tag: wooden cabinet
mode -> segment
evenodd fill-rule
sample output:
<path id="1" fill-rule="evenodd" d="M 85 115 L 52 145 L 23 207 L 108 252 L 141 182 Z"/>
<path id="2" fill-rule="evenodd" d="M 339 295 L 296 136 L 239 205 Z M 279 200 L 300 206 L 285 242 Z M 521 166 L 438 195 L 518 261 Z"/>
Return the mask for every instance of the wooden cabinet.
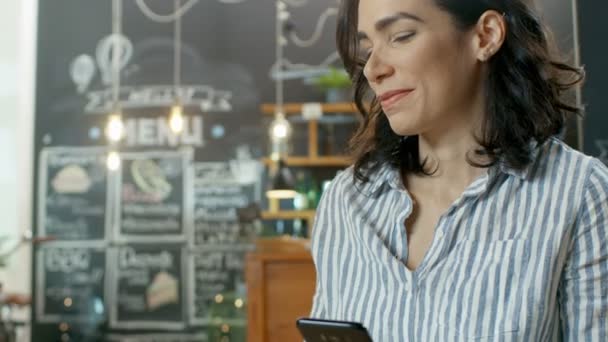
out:
<path id="1" fill-rule="evenodd" d="M 275 251 L 253 252 L 248 255 L 246 261 L 246 274 L 248 293 L 248 342 L 272 342 L 301 341 L 302 339 L 296 328 L 296 319 L 310 315 L 315 287 L 315 268 L 309 251 L 303 250 L 301 251 Z"/>

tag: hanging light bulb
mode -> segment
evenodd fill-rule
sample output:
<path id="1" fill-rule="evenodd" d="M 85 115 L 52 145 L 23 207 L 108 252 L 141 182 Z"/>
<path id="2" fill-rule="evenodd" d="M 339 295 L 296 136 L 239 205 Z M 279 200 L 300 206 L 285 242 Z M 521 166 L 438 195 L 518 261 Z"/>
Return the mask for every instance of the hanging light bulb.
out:
<path id="1" fill-rule="evenodd" d="M 175 101 L 170 113 L 169 124 L 172 133 L 179 134 L 183 131 L 184 127 L 183 107 L 181 105 L 180 87 L 181 83 L 181 45 L 182 41 L 181 34 L 182 29 L 181 22 L 181 15 L 176 17 L 174 28 L 174 67 L 173 71 L 174 85 L 174 91 Z M 181 6 L 181 0 L 174 0 L 174 7 L 177 14 Z"/>
<path id="2" fill-rule="evenodd" d="M 179 134 L 183 131 L 184 125 L 183 108 L 179 105 L 174 105 L 172 108 L 169 120 L 169 124 L 171 129 L 173 133 Z"/>
<path id="3" fill-rule="evenodd" d="M 124 134 L 124 124 L 122 120 L 121 115 L 117 114 L 111 114 L 108 121 L 106 128 L 106 135 L 108 139 L 112 142 L 118 142 L 123 138 Z"/>
<path id="4" fill-rule="evenodd" d="M 119 153 L 115 151 L 111 151 L 108 153 L 107 160 L 107 166 L 108 170 L 113 171 L 115 171 L 119 169 L 121 164 L 121 159 Z"/>
<path id="5" fill-rule="evenodd" d="M 286 140 L 290 137 L 292 132 L 292 128 L 290 122 L 286 119 L 284 113 L 278 112 L 270 125 L 270 136 L 273 141 L 281 141 Z"/>
<path id="6" fill-rule="evenodd" d="M 289 143 L 288 145 L 289 139 L 292 133 L 292 128 L 290 123 L 281 112 L 277 112 L 273 121 L 271 122 L 269 130 L 270 138 L 272 147 L 270 156 L 271 160 L 277 161 L 282 158 L 288 155 Z"/>

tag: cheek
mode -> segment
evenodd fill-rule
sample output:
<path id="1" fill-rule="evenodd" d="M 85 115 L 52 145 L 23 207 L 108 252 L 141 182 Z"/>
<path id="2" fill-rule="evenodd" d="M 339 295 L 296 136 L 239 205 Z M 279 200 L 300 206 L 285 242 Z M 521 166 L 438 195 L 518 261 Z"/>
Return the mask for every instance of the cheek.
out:
<path id="1" fill-rule="evenodd" d="M 471 77 L 472 73 L 471 67 L 467 63 L 466 57 L 457 51 L 436 49 L 433 53 L 429 53 L 426 59 L 420 67 L 420 79 L 424 97 L 424 102 L 426 109 L 430 112 L 449 110 L 470 96 L 472 85 L 472 81 Z"/>
<path id="2" fill-rule="evenodd" d="M 406 47 L 400 51 L 395 51 L 391 57 L 391 63 L 399 67 L 400 79 L 408 86 L 414 86 L 423 93 L 430 105 L 450 94 L 458 87 L 463 69 L 463 58 L 462 53 L 454 43 L 446 42 L 440 39 L 433 39 L 425 37 L 421 37 L 418 41 Z"/>

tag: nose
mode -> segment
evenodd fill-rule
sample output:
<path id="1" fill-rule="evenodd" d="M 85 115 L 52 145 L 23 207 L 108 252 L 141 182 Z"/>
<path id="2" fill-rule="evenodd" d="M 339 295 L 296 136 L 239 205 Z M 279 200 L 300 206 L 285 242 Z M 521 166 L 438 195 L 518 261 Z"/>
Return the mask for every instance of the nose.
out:
<path id="1" fill-rule="evenodd" d="M 366 63 L 363 71 L 366 78 L 370 83 L 380 83 L 384 79 L 390 76 L 394 73 L 394 68 L 389 64 L 384 61 L 380 54 L 373 52 L 370 56 Z"/>

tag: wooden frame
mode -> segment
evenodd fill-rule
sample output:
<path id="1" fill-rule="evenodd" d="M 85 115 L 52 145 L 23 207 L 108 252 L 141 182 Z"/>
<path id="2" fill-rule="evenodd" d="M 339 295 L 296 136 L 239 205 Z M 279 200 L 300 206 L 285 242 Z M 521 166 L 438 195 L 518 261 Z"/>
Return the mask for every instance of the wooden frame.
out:
<path id="1" fill-rule="evenodd" d="M 315 270 L 311 255 L 307 250 L 289 252 L 252 252 L 246 256 L 246 273 L 248 297 L 248 317 L 247 340 L 251 342 L 272 342 L 301 340 L 295 324 L 297 318 L 308 315 L 311 309 L 315 286 Z"/>

